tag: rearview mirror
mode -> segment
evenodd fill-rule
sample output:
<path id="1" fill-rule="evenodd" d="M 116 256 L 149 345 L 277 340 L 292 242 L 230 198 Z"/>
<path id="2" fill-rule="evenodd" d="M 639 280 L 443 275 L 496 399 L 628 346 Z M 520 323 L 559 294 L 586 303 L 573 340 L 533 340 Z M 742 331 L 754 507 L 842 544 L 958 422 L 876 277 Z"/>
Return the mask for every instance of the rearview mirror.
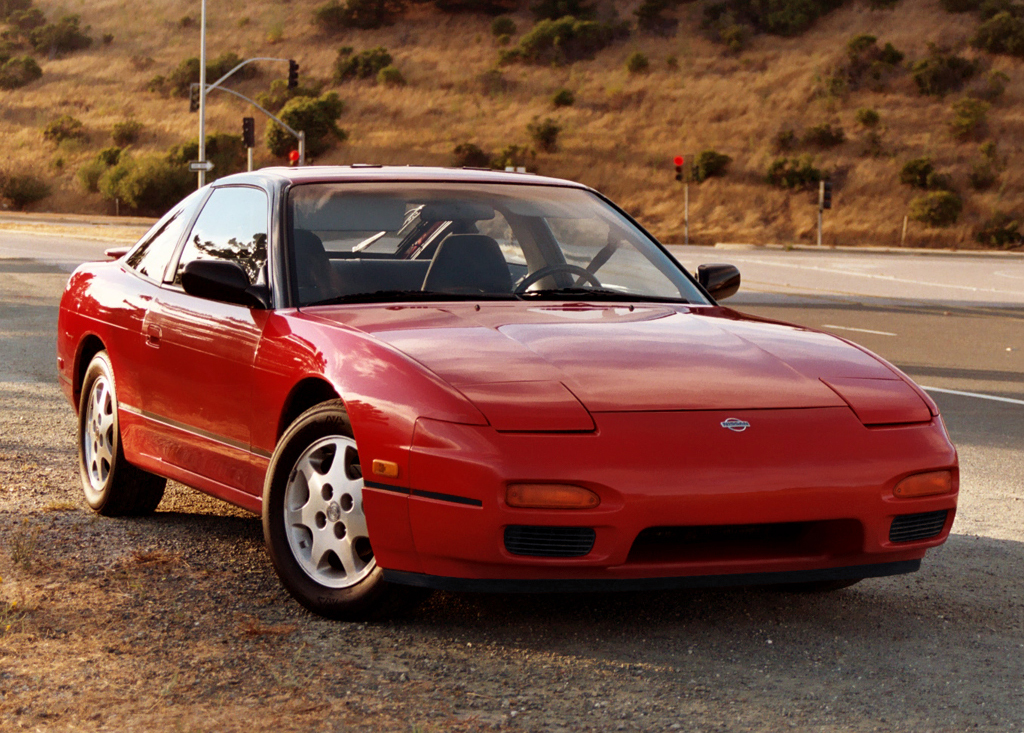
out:
<path id="1" fill-rule="evenodd" d="M 248 307 L 270 308 L 269 289 L 265 286 L 251 285 L 245 272 L 237 263 L 226 260 L 195 260 L 186 264 L 182 273 L 182 286 L 186 293 L 202 298 L 241 305 Z"/>
<path id="2" fill-rule="evenodd" d="M 741 278 L 739 270 L 734 265 L 724 264 L 704 264 L 697 268 L 697 280 L 715 300 L 723 300 L 735 294 L 739 290 Z"/>

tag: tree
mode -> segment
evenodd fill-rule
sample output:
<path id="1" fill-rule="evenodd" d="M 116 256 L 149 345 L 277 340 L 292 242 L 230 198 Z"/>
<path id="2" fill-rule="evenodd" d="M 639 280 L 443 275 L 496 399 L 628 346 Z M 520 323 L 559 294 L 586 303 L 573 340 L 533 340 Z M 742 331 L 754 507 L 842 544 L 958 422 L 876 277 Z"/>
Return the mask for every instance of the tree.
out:
<path id="1" fill-rule="evenodd" d="M 334 140 L 343 141 L 347 139 L 347 133 L 337 126 L 336 122 L 344 110 L 344 104 L 336 93 L 331 92 L 318 98 L 300 97 L 290 100 L 281 111 L 279 118 L 294 129 L 304 131 L 306 140 L 306 153 L 313 156 L 321 154 L 332 146 Z M 268 148 L 273 155 L 285 157 L 297 144 L 293 136 L 277 124 L 272 124 L 267 128 L 266 139 Z"/>

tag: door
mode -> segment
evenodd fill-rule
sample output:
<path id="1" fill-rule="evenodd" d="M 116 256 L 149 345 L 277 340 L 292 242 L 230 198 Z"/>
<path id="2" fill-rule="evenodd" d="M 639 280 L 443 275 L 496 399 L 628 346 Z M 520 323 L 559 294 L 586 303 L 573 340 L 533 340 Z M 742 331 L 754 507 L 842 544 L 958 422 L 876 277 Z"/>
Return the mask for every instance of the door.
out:
<path id="1" fill-rule="evenodd" d="M 181 470 L 175 472 L 202 489 L 238 503 L 237 491 L 256 496 L 262 492 L 262 472 L 257 469 L 250 447 L 253 362 L 269 311 L 195 297 L 181 289 L 181 273 L 186 263 L 200 259 L 223 259 L 239 263 L 253 284 L 266 282 L 269 207 L 267 194 L 262 189 L 247 187 L 224 187 L 213 190 L 186 239 L 181 256 L 149 308 L 142 325 L 148 359 L 141 376 L 143 409 L 159 435 L 153 446 L 161 461 Z"/>

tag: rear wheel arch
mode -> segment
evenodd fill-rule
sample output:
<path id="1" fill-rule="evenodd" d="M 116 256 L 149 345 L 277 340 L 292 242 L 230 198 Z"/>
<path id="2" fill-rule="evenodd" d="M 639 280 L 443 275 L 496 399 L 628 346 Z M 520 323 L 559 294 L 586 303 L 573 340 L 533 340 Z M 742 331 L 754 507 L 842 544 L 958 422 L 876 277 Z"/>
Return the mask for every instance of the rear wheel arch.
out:
<path id="1" fill-rule="evenodd" d="M 97 353 L 105 351 L 106 347 L 100 337 L 94 334 L 89 334 L 82 339 L 79 344 L 75 361 L 73 389 L 75 407 L 78 408 L 81 398 L 81 391 L 85 376 L 90 364 Z"/>

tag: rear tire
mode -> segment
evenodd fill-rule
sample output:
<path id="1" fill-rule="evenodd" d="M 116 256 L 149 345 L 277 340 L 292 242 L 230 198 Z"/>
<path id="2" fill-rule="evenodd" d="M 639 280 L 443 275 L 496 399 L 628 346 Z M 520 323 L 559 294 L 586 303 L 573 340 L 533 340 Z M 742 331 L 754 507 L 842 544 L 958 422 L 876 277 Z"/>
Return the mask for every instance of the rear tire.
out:
<path id="1" fill-rule="evenodd" d="M 117 394 L 111 363 L 107 351 L 100 351 L 94 356 L 87 369 L 83 380 L 79 409 L 78 439 L 80 472 L 86 501 L 93 510 L 104 516 L 139 516 L 152 513 L 161 502 L 167 480 L 140 469 L 127 462 L 123 452 L 119 424 Z"/>
<path id="2" fill-rule="evenodd" d="M 333 400 L 314 407 L 302 414 L 280 438 L 268 469 L 263 496 L 263 530 L 268 553 L 282 584 L 299 603 L 314 613 L 332 619 L 361 620 L 392 615 L 421 599 L 425 593 L 386 582 L 373 554 L 363 509 L 363 483 L 358 454 L 349 419 L 341 400 Z"/>

